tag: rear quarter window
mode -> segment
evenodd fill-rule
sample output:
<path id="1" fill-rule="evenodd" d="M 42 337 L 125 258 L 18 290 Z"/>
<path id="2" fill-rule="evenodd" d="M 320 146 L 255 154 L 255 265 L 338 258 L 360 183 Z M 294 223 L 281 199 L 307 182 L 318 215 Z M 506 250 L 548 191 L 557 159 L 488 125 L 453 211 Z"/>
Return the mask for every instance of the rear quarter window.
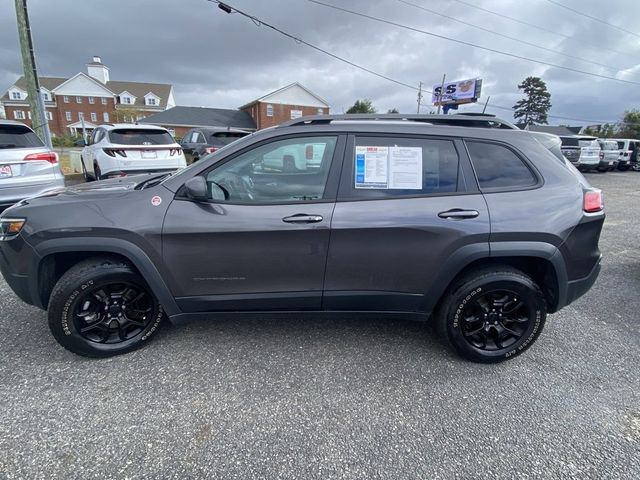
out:
<path id="1" fill-rule="evenodd" d="M 174 139 L 167 131 L 152 129 L 114 129 L 109 134 L 110 141 L 115 144 L 128 145 L 165 145 L 175 143 Z"/>
<path id="2" fill-rule="evenodd" d="M 513 189 L 529 187 L 537 184 L 537 179 L 531 170 L 517 154 L 508 147 L 498 144 L 475 141 L 465 141 L 466 145 L 481 189 Z"/>
<path id="3" fill-rule="evenodd" d="M 21 148 L 40 147 L 44 146 L 42 142 L 32 130 L 25 126 L 19 125 L 0 125 L 0 149 Z"/>

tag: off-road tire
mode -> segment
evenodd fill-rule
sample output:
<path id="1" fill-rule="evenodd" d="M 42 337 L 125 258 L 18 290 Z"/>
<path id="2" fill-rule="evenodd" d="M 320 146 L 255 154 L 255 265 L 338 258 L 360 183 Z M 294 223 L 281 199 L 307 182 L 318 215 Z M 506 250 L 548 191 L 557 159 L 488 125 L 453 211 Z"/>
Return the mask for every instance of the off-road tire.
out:
<path id="1" fill-rule="evenodd" d="M 64 273 L 53 289 L 48 306 L 48 323 L 54 338 L 65 348 L 77 354 L 88 357 L 107 357 L 126 353 L 146 345 L 157 332 L 165 321 L 164 311 L 144 280 L 127 264 L 117 259 L 103 258 L 94 258 L 79 263 Z M 76 313 L 91 292 L 102 289 L 107 292 L 110 286 L 118 286 L 122 284 L 130 285 L 146 293 L 145 300 L 151 309 L 147 320 L 139 320 L 144 326 L 129 326 L 132 337 L 118 342 L 119 338 L 113 343 L 99 343 L 86 338 L 86 334 L 81 333 L 81 327 L 90 324 L 83 324 Z M 115 336 L 120 331 L 115 327 Z"/>
<path id="2" fill-rule="evenodd" d="M 457 353 L 468 360 L 481 363 L 497 363 L 521 354 L 533 344 L 540 334 L 545 324 L 547 308 L 545 297 L 540 288 L 533 280 L 522 272 L 509 266 L 497 266 L 492 268 L 475 270 L 464 276 L 453 286 L 440 303 L 435 316 L 436 328 L 441 337 L 446 339 Z M 523 303 L 522 312 L 526 312 L 527 324 L 512 324 L 505 318 L 504 323 L 489 309 L 489 323 L 485 312 L 464 318 L 479 300 L 504 291 L 512 292 L 519 303 Z M 516 340 L 514 336 L 508 340 L 513 342 L 500 349 L 498 343 L 494 343 L 495 350 L 483 349 L 473 344 L 470 339 L 477 338 L 469 335 L 469 331 L 475 331 L 477 325 L 483 329 L 479 335 L 483 335 L 486 330 L 495 337 L 499 328 L 522 329 L 520 337 Z M 475 321 L 472 328 L 468 328 L 467 319 L 481 317 L 480 321 Z M 496 320 L 496 326 L 492 327 L 492 320 Z M 484 347 L 488 347 L 486 339 Z"/>

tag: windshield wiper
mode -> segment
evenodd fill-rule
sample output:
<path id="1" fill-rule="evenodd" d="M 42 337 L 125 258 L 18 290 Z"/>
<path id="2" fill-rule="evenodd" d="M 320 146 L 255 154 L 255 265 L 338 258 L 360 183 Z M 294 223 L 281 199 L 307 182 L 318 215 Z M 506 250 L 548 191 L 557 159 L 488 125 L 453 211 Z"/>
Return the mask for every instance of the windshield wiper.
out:
<path id="1" fill-rule="evenodd" d="M 170 176 L 175 172 L 166 172 L 168 173 L 161 174 L 148 179 L 143 182 L 142 182 L 135 187 L 135 189 L 142 190 L 156 185 L 169 176 Z"/>

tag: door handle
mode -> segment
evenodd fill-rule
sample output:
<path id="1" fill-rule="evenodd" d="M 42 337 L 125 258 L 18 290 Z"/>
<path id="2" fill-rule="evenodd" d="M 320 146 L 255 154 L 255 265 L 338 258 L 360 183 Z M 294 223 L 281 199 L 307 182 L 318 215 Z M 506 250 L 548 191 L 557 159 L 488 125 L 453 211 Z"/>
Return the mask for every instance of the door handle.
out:
<path id="1" fill-rule="evenodd" d="M 282 220 L 287 223 L 306 223 L 304 224 L 313 223 L 317 223 L 322 221 L 323 217 L 319 215 L 296 214 L 291 216 L 285 217 Z"/>
<path id="2" fill-rule="evenodd" d="M 479 216 L 479 212 L 475 210 L 467 210 L 456 208 L 441 212 L 437 215 L 441 218 L 456 220 L 475 218 Z"/>

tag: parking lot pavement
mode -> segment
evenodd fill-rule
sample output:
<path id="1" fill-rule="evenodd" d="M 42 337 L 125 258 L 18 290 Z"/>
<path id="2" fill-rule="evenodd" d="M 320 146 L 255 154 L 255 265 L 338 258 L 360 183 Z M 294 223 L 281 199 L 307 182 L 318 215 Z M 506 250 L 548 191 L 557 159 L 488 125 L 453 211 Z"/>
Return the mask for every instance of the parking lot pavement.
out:
<path id="1" fill-rule="evenodd" d="M 527 353 L 501 365 L 486 366 L 463 362 L 439 344 L 425 324 L 371 317 L 344 318 L 256 316 L 230 317 L 164 330 L 146 349 L 116 358 L 90 361 L 59 348 L 49 333 L 44 312 L 22 304 L 0 280 L 0 478 L 196 478 L 454 478 L 640 478 L 640 212 L 640 174 L 629 172 L 589 175 L 590 182 L 604 190 L 608 216 L 600 242 L 604 257 L 602 274 L 590 293 L 560 313 L 551 316 L 540 339 Z"/>

